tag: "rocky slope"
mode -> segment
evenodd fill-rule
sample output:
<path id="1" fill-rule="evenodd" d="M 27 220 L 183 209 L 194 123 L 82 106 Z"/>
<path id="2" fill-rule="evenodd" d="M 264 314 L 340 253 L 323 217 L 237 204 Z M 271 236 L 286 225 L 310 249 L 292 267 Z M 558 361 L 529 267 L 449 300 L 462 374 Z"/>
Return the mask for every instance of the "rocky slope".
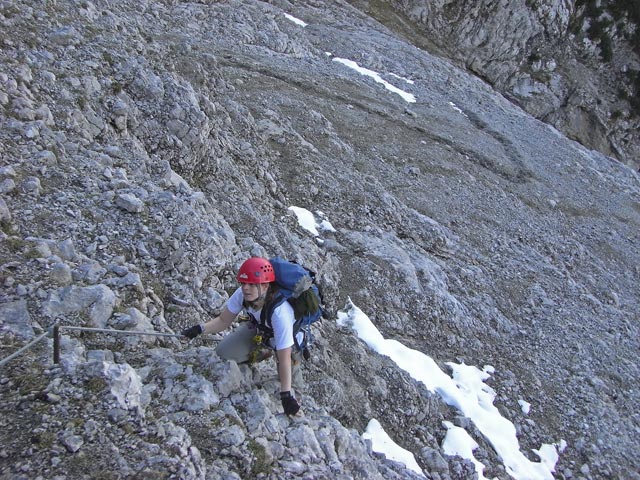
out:
<path id="1" fill-rule="evenodd" d="M 0 368 L 0 478 L 412 478 L 415 474 L 373 452 L 360 435 L 370 418 L 377 418 L 395 441 L 414 453 L 427 478 L 473 478 L 473 465 L 443 452 L 444 420 L 454 420 L 474 433 L 486 478 L 510 478 L 490 444 L 463 418 L 389 360 L 373 353 L 348 329 L 332 321 L 350 300 L 368 314 L 383 334 L 431 356 L 446 370 L 449 361 L 496 368 L 489 384 L 497 391 L 496 405 L 518 430 L 521 449 L 528 456 L 543 443 L 568 442 L 556 466 L 557 478 L 638 478 L 638 346 L 640 180 L 631 169 L 572 141 L 526 113 L 456 65 L 418 49 L 370 17 L 343 1 L 82 1 L 0 2 L 2 59 L 0 75 L 1 359 L 58 322 L 65 326 L 88 326 L 170 333 L 215 314 L 235 287 L 234 271 L 247 256 L 281 254 L 317 269 L 333 315 L 319 325 L 312 360 L 305 364 L 304 417 L 287 419 L 278 404 L 272 364 L 250 368 L 220 361 L 213 352 L 218 336 L 188 343 L 176 337 L 119 337 L 62 330 L 62 362 L 53 365 L 50 339 Z M 337 231 L 314 236 L 299 226 L 287 207 L 294 205 L 324 214 Z M 378 81 L 334 59 L 346 59 L 379 74 Z M 517 401 L 523 398 L 533 405 L 525 416 Z"/>
<path id="2" fill-rule="evenodd" d="M 636 99 L 640 93 L 640 36 L 637 32 L 640 11 L 635 3 L 623 1 L 523 0 L 507 2 L 482 1 L 478 2 L 426 1 L 420 0 L 398 1 L 354 1 L 352 3 L 398 32 L 415 45 L 455 60 L 463 67 L 475 73 L 534 116 L 552 125 L 570 138 L 619 160 L 637 170 L 640 166 L 638 144 L 640 110 Z"/>

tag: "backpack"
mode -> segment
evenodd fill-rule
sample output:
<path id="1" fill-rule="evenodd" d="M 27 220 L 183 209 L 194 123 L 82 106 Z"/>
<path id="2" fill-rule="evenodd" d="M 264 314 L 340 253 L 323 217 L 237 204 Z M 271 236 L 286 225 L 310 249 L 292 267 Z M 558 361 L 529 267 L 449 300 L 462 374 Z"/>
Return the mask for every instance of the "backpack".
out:
<path id="1" fill-rule="evenodd" d="M 260 327 L 263 332 L 269 336 L 273 336 L 273 330 L 271 326 L 271 317 L 275 309 L 285 301 L 290 303 L 294 311 L 295 321 L 293 331 L 295 346 L 302 351 L 306 360 L 309 356 L 308 347 L 312 342 L 311 324 L 321 319 L 325 313 L 321 291 L 315 282 L 315 273 L 294 261 L 287 261 L 277 256 L 269 260 L 274 270 L 278 290 L 273 300 L 261 310 Z M 299 343 L 296 337 L 301 330 L 304 334 L 304 340 Z"/>

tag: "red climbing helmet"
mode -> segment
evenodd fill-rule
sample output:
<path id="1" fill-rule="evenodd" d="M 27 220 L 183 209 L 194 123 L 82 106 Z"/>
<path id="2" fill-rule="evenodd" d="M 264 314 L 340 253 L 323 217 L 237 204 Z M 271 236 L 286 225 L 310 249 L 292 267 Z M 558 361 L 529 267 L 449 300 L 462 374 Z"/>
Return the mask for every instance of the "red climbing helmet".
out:
<path id="1" fill-rule="evenodd" d="M 245 261 L 241 266 L 237 274 L 237 281 L 241 283 L 249 283 L 256 284 L 275 282 L 275 273 L 272 265 L 267 259 L 259 257 L 252 257 Z"/>

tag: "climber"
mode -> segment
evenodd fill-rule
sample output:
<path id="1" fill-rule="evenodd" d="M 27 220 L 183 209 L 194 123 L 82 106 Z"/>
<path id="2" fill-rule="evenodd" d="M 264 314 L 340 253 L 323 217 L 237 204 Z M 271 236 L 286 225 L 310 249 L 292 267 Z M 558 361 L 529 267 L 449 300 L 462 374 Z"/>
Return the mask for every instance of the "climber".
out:
<path id="1" fill-rule="evenodd" d="M 210 321 L 192 326 L 184 330 L 182 334 L 191 339 L 203 333 L 214 334 L 229 328 L 237 316 L 241 322 L 235 330 L 224 338 L 216 348 L 216 354 L 226 360 L 233 360 L 239 363 L 251 363 L 269 358 L 275 349 L 278 376 L 280 383 L 280 396 L 284 412 L 288 415 L 296 415 L 300 409 L 299 403 L 291 392 L 293 375 L 297 374 L 298 352 L 294 350 L 294 338 L 293 331 L 295 320 L 293 308 L 288 302 L 283 302 L 273 310 L 271 317 L 272 338 L 265 338 L 258 326 L 262 309 L 269 304 L 277 290 L 273 266 L 267 259 L 259 257 L 251 257 L 242 264 L 237 274 L 237 279 L 241 286 L 231 296 L 220 314 Z M 247 315 L 239 315 L 244 311 Z"/>

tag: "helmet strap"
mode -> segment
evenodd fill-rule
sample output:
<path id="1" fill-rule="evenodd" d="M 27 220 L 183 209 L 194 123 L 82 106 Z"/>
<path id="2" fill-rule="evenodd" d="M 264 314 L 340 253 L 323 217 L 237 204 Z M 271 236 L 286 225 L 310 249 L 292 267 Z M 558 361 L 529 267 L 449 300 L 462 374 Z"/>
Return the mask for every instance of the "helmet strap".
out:
<path id="1" fill-rule="evenodd" d="M 265 284 L 260 284 L 260 290 L 262 290 L 262 285 L 266 285 L 266 288 L 263 293 L 262 292 L 258 298 L 258 300 L 265 300 L 266 297 L 269 291 L 269 284 L 267 283 Z"/>

